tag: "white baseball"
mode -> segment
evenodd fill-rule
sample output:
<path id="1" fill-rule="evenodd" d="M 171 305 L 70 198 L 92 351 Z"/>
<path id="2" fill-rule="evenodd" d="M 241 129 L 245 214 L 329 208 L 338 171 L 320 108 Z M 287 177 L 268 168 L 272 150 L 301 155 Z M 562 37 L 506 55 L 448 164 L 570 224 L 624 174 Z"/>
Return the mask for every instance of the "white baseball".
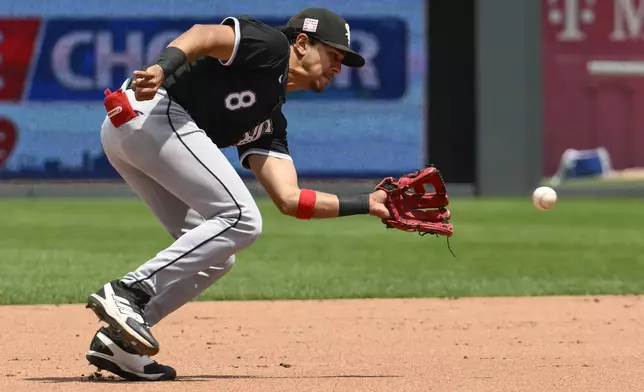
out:
<path id="1" fill-rule="evenodd" d="M 557 194 L 555 190 L 549 187 L 544 186 L 536 189 L 533 193 L 532 197 L 533 203 L 536 208 L 540 210 L 548 210 L 553 207 L 557 200 Z"/>

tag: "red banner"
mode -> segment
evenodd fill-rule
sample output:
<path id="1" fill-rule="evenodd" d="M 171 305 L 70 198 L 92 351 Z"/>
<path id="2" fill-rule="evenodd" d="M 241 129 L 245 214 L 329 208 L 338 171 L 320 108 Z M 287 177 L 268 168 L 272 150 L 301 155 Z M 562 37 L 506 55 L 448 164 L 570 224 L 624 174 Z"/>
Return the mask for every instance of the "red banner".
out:
<path id="1" fill-rule="evenodd" d="M 621 169 L 631 167 L 644 166 L 644 73 L 644 0 L 543 0 L 542 24 L 543 28 L 544 135 L 544 169 L 547 176 L 556 171 L 561 156 L 566 148 L 587 149 L 604 146 L 610 154 L 614 168 Z"/>
<path id="2" fill-rule="evenodd" d="M 0 101 L 19 101 L 22 96 L 32 61 L 32 57 L 38 34 L 40 23 L 39 19 L 0 19 Z"/>

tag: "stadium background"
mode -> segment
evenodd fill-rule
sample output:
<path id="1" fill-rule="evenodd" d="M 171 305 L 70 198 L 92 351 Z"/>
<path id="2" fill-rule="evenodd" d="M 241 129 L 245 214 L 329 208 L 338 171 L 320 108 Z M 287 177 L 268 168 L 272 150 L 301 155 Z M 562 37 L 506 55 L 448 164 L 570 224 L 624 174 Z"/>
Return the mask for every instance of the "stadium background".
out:
<path id="1" fill-rule="evenodd" d="M 345 15 L 353 26 L 353 41 L 381 48 L 374 64 L 378 79 L 352 74 L 349 81 L 320 96 L 291 96 L 286 106 L 292 150 L 300 174 L 331 179 L 366 176 L 365 189 L 383 174 L 395 174 L 434 161 L 450 179 L 468 179 L 476 171 L 485 197 L 464 197 L 449 183 L 455 233 L 451 243 L 455 259 L 442 239 L 389 230 L 371 216 L 305 221 L 284 217 L 268 198 L 257 198 L 264 222 L 262 237 L 238 255 L 235 270 L 204 293 L 157 330 L 165 335 L 162 361 L 177 366 L 189 390 L 310 390 L 389 390 L 424 391 L 439 384 L 442 390 L 523 390 L 528 391 L 633 390 L 641 372 L 637 340 L 641 333 L 644 284 L 643 181 L 623 181 L 627 176 L 568 180 L 557 188 L 560 198 L 553 211 L 536 211 L 529 197 L 534 187 L 554 172 L 565 149 L 606 147 L 618 174 L 635 174 L 644 163 L 642 44 L 644 40 L 644 0 L 435 0 L 425 19 L 427 1 L 334 1 L 319 2 Z M 139 30 L 145 43 L 160 31 L 231 14 L 250 13 L 266 20 L 280 21 L 314 1 L 236 1 L 0 0 L 0 162 L 6 163 L 0 183 L 0 198 L 0 304 L 38 307 L 4 306 L 0 315 L 3 372 L 0 391 L 87 390 L 88 367 L 82 356 L 98 324 L 81 304 L 103 283 L 139 266 L 172 240 L 139 199 L 109 197 L 124 186 L 92 179 L 115 179 L 101 156 L 97 129 L 103 117 L 102 88 L 117 88 L 129 67 L 97 71 L 120 58 L 104 48 L 123 48 L 128 33 L 135 46 Z M 292 301 L 284 305 L 279 299 L 359 299 L 355 301 Z M 92 390 L 113 390 L 114 383 L 91 383 Z M 342 189 L 358 181 L 336 181 Z M 232 163 L 237 165 L 235 150 L 227 150 Z M 175 391 L 177 383 L 157 388 Z"/>
<path id="2" fill-rule="evenodd" d="M 69 179 L 112 178 L 116 175 L 105 160 L 100 147 L 99 130 L 104 114 L 102 100 L 104 88 L 116 89 L 133 68 L 143 64 L 162 48 L 160 44 L 197 21 L 217 24 L 227 15 L 251 14 L 275 25 L 284 23 L 290 15 L 304 7 L 318 3 L 290 0 L 282 1 L 279 8 L 266 1 L 225 2 L 180 1 L 144 2 L 112 1 L 108 2 L 44 1 L 31 0 L 0 3 L 0 15 L 9 16 L 0 21 L 0 31 L 4 25 L 4 52 L 0 72 L 4 77 L 4 94 L 0 89 L 0 115 L 15 124 L 18 144 L 5 162 L 1 175 L 6 178 Z M 291 151 L 300 175 L 321 177 L 379 175 L 383 173 L 400 173 L 415 169 L 425 161 L 423 145 L 423 114 L 426 59 L 422 0 L 407 1 L 404 8 L 394 1 L 381 2 L 365 9 L 361 3 L 332 0 L 323 4 L 346 16 L 352 27 L 352 39 L 356 46 L 373 54 L 372 66 L 357 72 L 346 71 L 335 81 L 333 90 L 318 96 L 311 94 L 290 94 L 284 109 L 289 121 L 289 141 Z M 236 149 L 226 149 L 226 154 L 239 170 Z M 7 53 L 13 39 L 21 43 L 20 50 Z"/>

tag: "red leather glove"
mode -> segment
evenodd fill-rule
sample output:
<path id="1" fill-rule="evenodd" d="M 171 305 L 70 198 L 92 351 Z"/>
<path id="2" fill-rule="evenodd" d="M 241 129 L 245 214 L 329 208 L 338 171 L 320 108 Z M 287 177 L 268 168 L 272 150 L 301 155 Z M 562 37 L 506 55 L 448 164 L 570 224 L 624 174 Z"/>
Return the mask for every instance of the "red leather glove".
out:
<path id="1" fill-rule="evenodd" d="M 445 184 L 438 170 L 431 166 L 422 170 L 404 175 L 397 179 L 390 177 L 384 178 L 375 188 L 383 190 L 387 193 L 387 199 L 385 203 L 390 213 L 390 218 L 381 220 L 387 227 L 406 231 L 433 234 L 449 237 L 453 235 L 454 228 L 450 221 L 451 213 L 446 207 L 449 203 Z M 426 183 L 434 186 L 434 192 L 427 192 L 425 188 Z"/>

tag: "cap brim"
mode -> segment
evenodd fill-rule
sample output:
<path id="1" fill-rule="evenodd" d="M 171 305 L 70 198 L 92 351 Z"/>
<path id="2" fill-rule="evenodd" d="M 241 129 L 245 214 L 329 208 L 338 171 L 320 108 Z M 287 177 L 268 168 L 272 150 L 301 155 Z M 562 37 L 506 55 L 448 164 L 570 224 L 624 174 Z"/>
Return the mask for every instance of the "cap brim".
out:
<path id="1" fill-rule="evenodd" d="M 365 59 L 359 54 L 348 47 L 344 45 L 332 42 L 328 42 L 324 40 L 320 40 L 328 45 L 344 52 L 345 55 L 341 63 L 346 66 L 351 67 L 359 68 L 365 65 Z"/>

